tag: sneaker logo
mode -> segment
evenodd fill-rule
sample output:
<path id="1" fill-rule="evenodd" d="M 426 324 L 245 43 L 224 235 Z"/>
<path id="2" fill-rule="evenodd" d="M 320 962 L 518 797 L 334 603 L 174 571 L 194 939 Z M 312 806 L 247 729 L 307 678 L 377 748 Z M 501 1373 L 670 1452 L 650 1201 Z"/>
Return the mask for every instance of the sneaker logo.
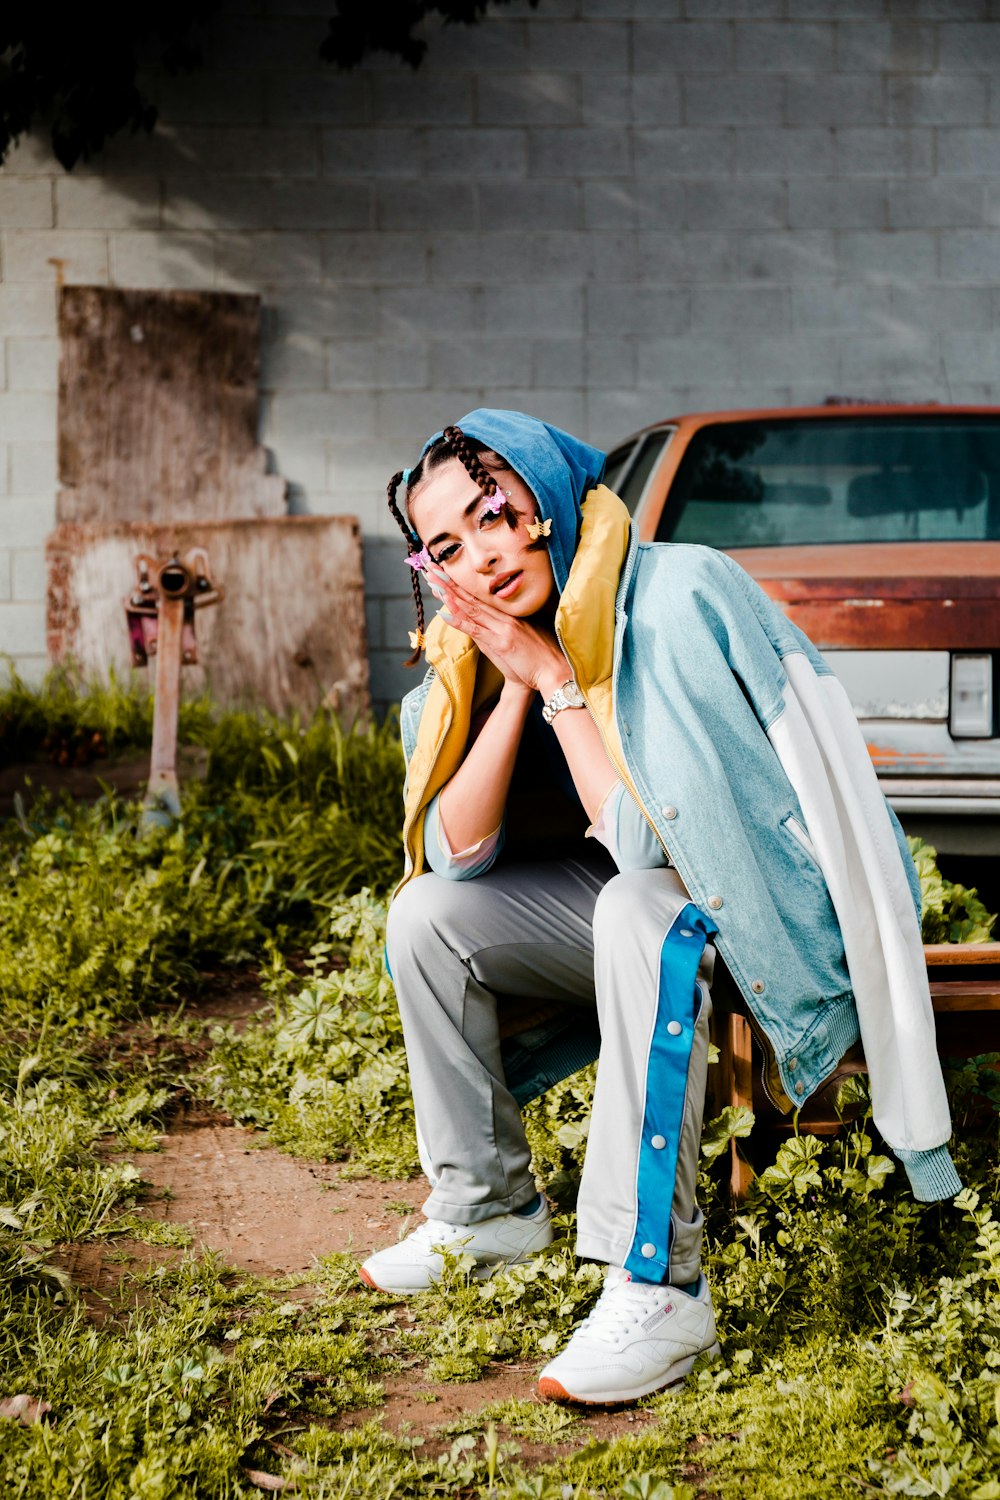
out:
<path id="1" fill-rule="evenodd" d="M 663 1308 L 658 1310 L 641 1324 L 642 1329 L 647 1333 L 651 1332 L 663 1322 L 667 1317 L 673 1313 L 674 1307 L 673 1303 L 669 1303 Z"/>

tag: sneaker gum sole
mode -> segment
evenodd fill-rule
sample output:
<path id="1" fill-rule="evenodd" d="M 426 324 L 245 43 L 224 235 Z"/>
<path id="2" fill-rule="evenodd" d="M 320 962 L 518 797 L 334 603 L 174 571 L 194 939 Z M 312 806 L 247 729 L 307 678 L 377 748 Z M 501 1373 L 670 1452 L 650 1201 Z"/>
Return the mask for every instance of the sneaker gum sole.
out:
<path id="1" fill-rule="evenodd" d="M 669 1377 L 640 1390 L 633 1390 L 626 1394 L 618 1393 L 593 1393 L 585 1397 L 569 1394 L 559 1381 L 551 1377 L 543 1377 L 538 1381 L 537 1391 L 539 1399 L 577 1404 L 606 1406 L 628 1404 L 677 1384 L 689 1374 L 695 1363 L 705 1353 L 713 1360 L 721 1355 L 721 1346 L 716 1343 L 711 1347 L 681 1359 L 672 1367 Z"/>

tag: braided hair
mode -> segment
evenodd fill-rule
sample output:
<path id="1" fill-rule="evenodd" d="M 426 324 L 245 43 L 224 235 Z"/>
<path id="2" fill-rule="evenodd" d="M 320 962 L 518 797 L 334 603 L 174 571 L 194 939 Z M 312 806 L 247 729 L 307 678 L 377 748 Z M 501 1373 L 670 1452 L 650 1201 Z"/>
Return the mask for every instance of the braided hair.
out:
<path id="1" fill-rule="evenodd" d="M 495 496 L 498 489 L 497 480 L 482 461 L 482 454 L 489 453 L 500 469 L 510 467 L 485 444 L 469 438 L 458 426 L 451 425 L 445 429 L 407 476 L 407 489 L 413 489 L 427 473 L 452 457 L 457 457 L 478 487 L 489 497 Z M 406 538 L 408 556 L 415 556 L 423 550 L 421 540 L 400 508 L 396 497 L 398 489 L 404 480 L 404 471 L 397 471 L 387 485 L 387 497 L 390 511 Z M 417 621 L 416 649 L 404 665 L 415 666 L 420 662 L 425 623 L 424 605 L 419 580 L 419 569 L 413 568 L 411 572 L 411 585 L 414 597 Z M 507 524 L 513 531 L 518 525 L 517 513 L 505 502 L 502 509 Z"/>

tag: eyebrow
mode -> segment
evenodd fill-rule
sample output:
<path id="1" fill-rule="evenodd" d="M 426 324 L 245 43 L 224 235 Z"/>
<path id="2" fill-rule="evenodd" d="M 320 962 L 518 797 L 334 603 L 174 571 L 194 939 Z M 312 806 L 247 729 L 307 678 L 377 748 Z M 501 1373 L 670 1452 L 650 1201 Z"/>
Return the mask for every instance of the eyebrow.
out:
<path id="1" fill-rule="evenodd" d="M 483 491 L 479 491 L 463 510 L 463 518 L 467 518 L 483 500 L 485 497 Z M 429 548 L 435 547 L 442 541 L 453 535 L 451 531 L 445 530 L 437 535 L 425 544 Z"/>

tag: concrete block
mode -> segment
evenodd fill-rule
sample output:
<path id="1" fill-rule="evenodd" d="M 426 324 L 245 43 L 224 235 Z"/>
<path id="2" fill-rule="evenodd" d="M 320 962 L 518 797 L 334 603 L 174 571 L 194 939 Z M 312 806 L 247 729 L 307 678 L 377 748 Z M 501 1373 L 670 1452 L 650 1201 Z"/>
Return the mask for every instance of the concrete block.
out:
<path id="1" fill-rule="evenodd" d="M 267 127 L 217 126 L 197 132 L 197 141 L 185 136 L 182 144 L 207 172 L 229 176 L 244 175 L 255 177 L 273 175 L 284 177 L 316 175 L 320 167 L 319 139 L 315 128 L 272 126 Z"/>
<path id="2" fill-rule="evenodd" d="M 576 388 L 585 386 L 584 359 L 584 345 L 582 340 L 565 340 L 549 339 L 535 342 L 532 347 L 530 381 L 523 384 L 552 388 L 567 387 Z"/>
<path id="3" fill-rule="evenodd" d="M 882 232 L 846 231 L 838 233 L 836 259 L 838 275 L 896 283 L 907 280 L 932 281 L 936 275 L 936 236 L 931 232 L 919 230 L 894 230 Z"/>
<path id="4" fill-rule="evenodd" d="M 943 282 L 968 282 L 986 285 L 996 284 L 1000 261 L 1000 229 L 983 230 L 956 230 L 942 234 L 940 275 Z"/>
<path id="5" fill-rule="evenodd" d="M 617 337 L 587 338 L 584 348 L 584 385 L 587 390 L 617 384 L 624 388 L 634 387 L 637 380 L 637 343 L 636 339 Z"/>
<path id="6" fill-rule="evenodd" d="M 679 76 L 670 74 L 643 74 L 632 76 L 629 82 L 631 98 L 631 117 L 635 124 L 641 126 L 679 126 L 682 122 L 682 102 Z"/>
<path id="7" fill-rule="evenodd" d="M 0 229 L 50 229 L 54 223 L 53 177 L 0 177 Z"/>
<path id="8" fill-rule="evenodd" d="M 792 327 L 797 330 L 869 331 L 878 326 L 890 331 L 890 293 L 895 290 L 886 285 L 873 285 L 854 280 L 840 284 L 818 283 L 792 287 L 790 291 Z"/>
<path id="9" fill-rule="evenodd" d="M 389 477 L 399 465 L 392 462 L 395 456 L 387 446 L 377 438 L 371 441 L 351 442 L 341 439 L 329 446 L 327 489 L 336 494 L 346 490 L 365 491 L 381 500 Z M 405 589 L 409 581 L 405 576 L 401 581 Z"/>
<path id="10" fill-rule="evenodd" d="M 382 622 L 382 601 L 366 596 L 365 605 L 365 621 L 368 651 L 386 646 L 386 642 L 384 638 Z"/>
<path id="11" fill-rule="evenodd" d="M 0 445 L 0 499 L 5 498 L 9 492 L 9 470 L 10 466 L 9 455 L 9 448 L 5 445 Z"/>
<path id="12" fill-rule="evenodd" d="M 532 279 L 538 281 L 595 281 L 599 283 L 634 280 L 638 273 L 636 236 L 627 230 L 621 231 L 590 230 L 583 232 L 539 232 L 527 238 Z"/>
<path id="13" fill-rule="evenodd" d="M 487 285 L 481 294 L 482 326 L 486 334 L 575 336 L 584 332 L 584 292 L 581 286 L 539 286 L 497 287 Z"/>
<path id="14" fill-rule="evenodd" d="M 496 15 L 487 17 L 473 28 L 459 25 L 431 26 L 424 32 L 430 46 L 421 64 L 421 71 L 452 75 L 472 68 L 490 72 L 509 71 L 522 72 L 528 69 L 528 31 L 534 20 Z M 380 59 L 376 56 L 368 60 L 367 66 L 378 66 Z M 392 66 L 391 60 L 387 59 L 384 66 Z"/>
<path id="15" fill-rule="evenodd" d="M 740 175 L 829 176 L 834 168 L 834 133 L 829 128 L 767 128 L 740 130 L 735 133 L 735 171 Z"/>
<path id="16" fill-rule="evenodd" d="M 266 118 L 274 123 L 283 123 L 272 114 L 265 115 L 265 78 L 269 84 L 280 78 L 294 86 L 295 74 L 264 74 L 233 69 L 200 69 L 190 73 L 171 74 L 161 70 L 151 70 L 143 75 L 148 81 L 151 96 L 158 100 L 162 118 L 172 125 L 263 124 Z M 328 82 L 317 74 L 315 82 Z"/>
<path id="17" fill-rule="evenodd" d="M 781 233 L 747 233 L 740 238 L 739 272 L 741 276 L 753 281 L 767 281 L 783 283 L 795 283 L 832 279 L 835 274 L 834 236 L 832 232 L 815 230 L 797 230 Z"/>
<path id="18" fill-rule="evenodd" d="M 682 81 L 685 123 L 695 126 L 728 124 L 745 127 L 757 125 L 776 125 L 782 122 L 785 80 L 780 77 L 760 73 L 686 75 Z"/>
<path id="19" fill-rule="evenodd" d="M 22 602 L 4 603 L 0 613 L 0 653 L 16 657 L 45 654 L 47 645 L 45 608 L 41 602 L 26 603 Z"/>
<path id="20" fill-rule="evenodd" d="M 239 234 L 227 233 L 216 235 L 216 286 L 259 290 L 269 285 L 300 284 L 321 279 L 320 235 L 312 234 L 258 232 Z"/>
<path id="21" fill-rule="evenodd" d="M 935 62 L 935 28 L 929 24 L 882 21 L 868 22 L 841 20 L 836 27 L 836 68 L 845 73 L 869 73 L 886 71 L 901 74 L 931 73 Z M 902 120 L 900 123 L 922 123 Z M 901 80 L 891 79 L 889 85 Z"/>
<path id="22" fill-rule="evenodd" d="M 0 550 L 0 602 L 4 603 L 12 599 L 12 555 L 9 550 Z M 0 614 L 0 636 L 2 636 L 2 614 Z"/>
<path id="23" fill-rule="evenodd" d="M 290 445 L 295 449 L 300 444 L 329 439 L 371 437 L 375 436 L 375 397 L 372 392 L 338 391 L 334 392 L 277 392 L 272 396 L 270 404 L 269 437 L 277 446 Z"/>
<path id="24" fill-rule="evenodd" d="M 423 676 L 421 668 L 407 669 L 403 664 L 406 655 L 400 650 L 370 650 L 369 655 L 369 679 L 373 710 L 379 718 L 391 707 L 397 704 L 406 693 L 419 685 Z"/>
<path id="25" fill-rule="evenodd" d="M 992 305 L 993 292 L 990 287 L 948 286 L 937 284 L 932 287 L 892 287 L 891 292 L 891 314 L 893 323 L 903 327 L 926 331 L 982 332 L 996 326 Z"/>
<path id="26" fill-rule="evenodd" d="M 580 119 L 583 126 L 628 126 L 632 121 L 632 87 L 633 79 L 630 73 L 600 75 L 600 87 L 584 87 L 581 96 Z M 679 89 L 674 80 L 674 87 L 678 101 L 678 121 L 679 117 Z"/>
<path id="27" fill-rule="evenodd" d="M 528 143 L 530 172 L 532 176 L 583 178 L 625 176 L 631 172 L 628 132 L 622 128 L 606 127 L 538 127 L 530 130 Z"/>
<path id="28" fill-rule="evenodd" d="M 836 133 L 836 173 L 843 176 L 927 176 L 933 172 L 933 134 L 930 129 L 860 128 L 838 126 Z"/>
<path id="29" fill-rule="evenodd" d="M 426 388 L 430 385 L 429 372 L 429 351 L 425 341 L 404 342 L 396 340 L 381 340 L 370 346 L 374 354 L 374 377 L 371 383 L 376 389 Z M 330 386 L 335 385 L 331 370 Z"/>
<path id="30" fill-rule="evenodd" d="M 663 419 L 683 409 L 671 389 L 662 387 L 624 388 L 614 384 L 606 389 L 590 389 L 586 396 L 586 432 L 588 440 L 609 451 L 628 436 L 642 427 Z"/>
<path id="31" fill-rule="evenodd" d="M 755 334 L 767 333 L 777 336 L 786 334 L 791 326 L 791 289 L 782 287 L 741 286 L 730 287 L 694 288 L 691 293 L 691 327 L 693 335 L 724 335 L 731 337 L 747 332 Z"/>
<path id="32" fill-rule="evenodd" d="M 112 229 L 155 229 L 161 224 L 160 183 L 155 177 L 135 176 L 118 178 L 76 177 L 63 176 L 55 180 L 56 223 L 60 229 L 96 229 L 106 232 Z"/>
<path id="33" fill-rule="evenodd" d="M 542 420 L 569 432 L 586 436 L 584 392 L 575 390 L 528 387 L 512 389 L 509 393 L 509 402 L 511 409 L 529 411 Z"/>
<path id="34" fill-rule="evenodd" d="M 25 602 L 45 600 L 47 591 L 47 580 L 44 548 L 16 550 L 11 554 L 12 570 L 12 592 L 10 596 L 15 600 Z"/>
<path id="35" fill-rule="evenodd" d="M 736 26 L 735 31 L 735 60 L 737 69 L 753 71 L 793 72 L 803 70 L 814 73 L 824 73 L 832 68 L 834 56 L 834 28 L 832 24 L 806 24 L 783 20 L 781 22 Z"/>
<path id="36" fill-rule="evenodd" d="M 893 228 L 976 227 L 986 223 L 986 186 L 979 180 L 962 178 L 939 178 L 928 181 L 894 181 L 889 184 L 889 225 Z"/>
<path id="37" fill-rule="evenodd" d="M 55 411 L 54 402 L 50 408 L 52 417 L 50 430 L 44 433 L 42 440 L 37 442 L 27 440 L 27 434 L 18 433 L 9 446 L 10 495 L 20 497 L 48 496 L 52 502 L 51 514 L 46 515 L 46 528 L 54 524 L 54 493 L 57 483 L 57 460 Z"/>
<path id="38" fill-rule="evenodd" d="M 723 339 L 710 339 L 692 335 L 667 339 L 649 338 L 640 341 L 638 347 L 637 388 L 694 382 L 707 383 L 726 379 L 735 369 L 735 350 Z"/>
<path id="39" fill-rule="evenodd" d="M 36 337 L 11 337 L 6 340 L 6 381 L 8 389 L 27 391 L 51 391 L 56 389 L 58 384 L 59 342 L 56 338 Z"/>
<path id="40" fill-rule="evenodd" d="M 624 183 L 608 185 L 597 183 L 580 184 L 557 181 L 514 181 L 498 180 L 494 182 L 481 182 L 476 185 L 479 227 L 486 229 L 493 225 L 499 228 L 528 230 L 541 229 L 577 229 L 583 227 L 608 227 L 592 223 L 585 213 L 593 189 L 600 193 L 607 185 L 625 191 Z"/>
<path id="41" fill-rule="evenodd" d="M 679 18 L 681 12 L 681 0 L 580 0 L 580 12 L 583 17 L 638 17 L 671 15 Z"/>
<path id="42" fill-rule="evenodd" d="M 733 66 L 735 55 L 735 26 L 728 20 L 705 22 L 658 20 L 636 21 L 634 32 L 634 69 L 637 74 L 651 73 L 658 76 L 671 73 L 688 74 L 701 71 L 717 74 Z"/>
<path id="43" fill-rule="evenodd" d="M 938 146 L 938 170 L 941 175 L 995 176 L 1000 166 L 1000 129 L 942 128 L 937 132 Z"/>
<path id="44" fill-rule="evenodd" d="M 401 178 L 421 173 L 423 165 L 423 152 L 421 134 L 413 129 L 366 126 L 327 128 L 321 132 L 322 152 L 322 170 L 326 175 L 337 177 L 380 177 Z"/>
<path id="45" fill-rule="evenodd" d="M 888 0 L 889 15 L 909 15 L 934 20 L 971 20 L 982 19 L 990 14 L 990 0 Z"/>
<path id="46" fill-rule="evenodd" d="M 283 288 L 279 303 L 266 304 L 262 310 L 265 339 L 276 340 L 291 337 L 330 336 L 358 336 L 378 333 L 380 299 L 377 290 L 353 285 L 338 285 L 331 287 L 308 286 Z"/>
<path id="47" fill-rule="evenodd" d="M 326 373 L 321 385 L 333 389 L 347 389 L 352 388 L 370 390 L 378 384 L 376 376 L 376 342 L 366 339 L 334 339 L 326 343 Z"/>
<path id="48" fill-rule="evenodd" d="M 178 233 L 166 231 L 125 231 L 110 235 L 111 283 L 116 286 L 171 289 L 186 288 L 210 288 L 213 284 L 215 260 L 214 238 L 209 232 Z"/>
<path id="49" fill-rule="evenodd" d="M 417 627 L 415 604 L 412 595 L 409 599 L 388 599 L 382 602 L 383 632 L 381 645 L 389 652 L 394 653 L 399 661 L 404 661 L 410 651 L 408 640 L 409 632 Z M 425 619 L 432 620 L 438 606 L 432 594 L 424 589 Z M 402 536 L 397 557 L 397 566 L 405 568 Z"/>
<path id="50" fill-rule="evenodd" d="M 965 381 L 985 381 L 995 384 L 1000 381 L 1000 346 L 995 333 L 987 329 L 979 332 L 950 330 L 941 332 L 940 339 L 941 359 L 944 371 Z"/>
<path id="51" fill-rule="evenodd" d="M 581 78 L 575 74 L 533 71 L 522 75 L 480 73 L 475 74 L 476 120 L 483 125 L 521 126 L 536 125 L 574 125 L 580 123 Z"/>
<path id="52" fill-rule="evenodd" d="M 39 497 L 16 497 L 0 501 L 0 535 L 6 544 L 16 547 L 41 547 L 55 524 L 55 497 L 54 491 L 47 496 Z"/>
<path id="53" fill-rule="evenodd" d="M 923 336 L 919 332 L 906 337 L 897 336 L 890 340 L 881 335 L 856 334 L 844 339 L 840 351 L 840 377 L 843 387 L 849 391 L 859 389 L 863 394 L 891 395 L 902 386 L 921 389 L 929 396 L 938 395 L 940 378 L 940 358 L 936 336 Z"/>
<path id="54" fill-rule="evenodd" d="M 988 79 L 970 74 L 949 74 L 933 73 L 927 76 L 904 75 L 889 78 L 889 119 L 893 125 L 906 127 L 944 125 L 983 126 L 988 120 L 989 95 Z"/>
<path id="55" fill-rule="evenodd" d="M 261 119 L 266 101 L 266 118 L 271 125 L 363 125 L 374 119 L 371 100 L 372 78 L 368 72 L 360 71 L 347 74 L 329 68 L 317 69 L 302 72 L 266 71 L 258 87 L 262 90 Z M 189 118 L 204 120 L 206 115 L 192 114 Z"/>
<path id="56" fill-rule="evenodd" d="M 403 289 L 387 288 L 379 298 L 379 331 L 394 338 L 444 338 L 454 334 L 467 339 L 479 326 L 479 293 L 468 288 L 416 287 Z"/>
<path id="57" fill-rule="evenodd" d="M 229 228 L 269 229 L 274 227 L 271 199 L 276 185 L 273 178 L 252 178 L 183 173 L 169 175 L 164 184 L 162 222 L 164 228 L 170 230 L 216 230 L 222 225 Z"/>
<path id="58" fill-rule="evenodd" d="M 426 239 L 416 234 L 381 232 L 366 233 L 328 232 L 321 237 L 323 279 L 334 282 L 384 284 L 418 284 L 428 279 L 428 252 Z"/>
<path id="59" fill-rule="evenodd" d="M 938 28 L 938 69 L 942 72 L 966 72 L 995 74 L 1000 66 L 1000 34 L 995 24 L 995 15 L 981 22 L 961 22 L 943 21 Z"/>
<path id="60" fill-rule="evenodd" d="M 53 441 L 56 433 L 56 390 L 43 391 L 0 391 L 0 441 L 13 444 Z"/>
<path id="61" fill-rule="evenodd" d="M 472 74 L 455 73 L 448 77 L 426 73 L 422 69 L 412 74 L 408 70 L 404 73 L 373 73 L 371 79 L 373 120 L 378 124 L 405 124 L 417 126 L 471 123 L 474 117 L 474 79 Z"/>
<path id="62" fill-rule="evenodd" d="M 784 0 L 685 0 L 684 11 L 686 18 L 693 20 L 716 18 L 740 20 L 763 20 L 780 18 L 784 13 Z"/>
<path id="63" fill-rule="evenodd" d="M 641 280 L 666 283 L 708 281 L 730 281 L 736 278 L 739 268 L 739 239 L 725 232 L 668 231 L 640 230 L 638 235 L 639 275 Z"/>
<path id="64" fill-rule="evenodd" d="M 412 599 L 412 593 L 407 570 L 403 561 L 405 546 L 401 533 L 391 521 L 392 532 L 385 537 L 368 534 L 364 537 L 364 568 L 366 592 L 375 598 L 398 597 Z M 386 478 L 395 471 L 390 464 Z"/>
<path id="65" fill-rule="evenodd" d="M 430 240 L 430 275 L 433 282 L 460 285 L 486 286 L 505 283 L 530 282 L 534 280 L 535 244 L 537 235 L 502 231 L 488 231 L 476 233 L 437 233 Z"/>
<path id="66" fill-rule="evenodd" d="M 623 185 L 630 198 L 636 201 L 636 213 L 639 227 L 645 229 L 682 227 L 685 223 L 687 193 L 692 184 L 681 178 L 665 178 L 661 180 L 650 180 Z M 702 179 L 701 186 L 705 188 L 723 183 L 726 179 Z"/>
<path id="67" fill-rule="evenodd" d="M 558 21 L 545 19 L 543 11 L 530 21 L 528 28 L 528 69 L 597 74 L 623 72 L 628 68 L 629 45 L 629 29 L 624 21 Z"/>
<path id="68" fill-rule="evenodd" d="M 680 128 L 676 129 L 635 129 L 634 134 L 635 174 L 638 178 L 731 176 L 734 171 L 737 133 L 729 129 Z"/>
<path id="69" fill-rule="evenodd" d="M 66 284 L 106 284 L 109 278 L 108 235 L 103 233 L 22 230 L 7 232 L 4 237 L 4 278 L 11 283 L 37 281 L 51 283 L 56 275 L 55 261 L 61 262 L 61 273 Z"/>
<path id="70" fill-rule="evenodd" d="M 633 228 L 638 222 L 641 208 L 648 208 L 650 199 L 663 194 L 665 190 L 675 198 L 679 198 L 679 183 L 640 184 L 637 180 L 615 179 L 608 182 L 595 181 L 583 183 L 584 224 L 587 229 Z"/>
<path id="71" fill-rule="evenodd" d="M 523 338 L 456 337 L 435 340 L 429 344 L 430 363 L 429 388 L 488 386 L 492 388 L 524 387 L 531 383 L 531 345 Z"/>
<path id="72" fill-rule="evenodd" d="M 375 188 L 375 222 L 378 230 L 403 231 L 409 226 L 431 224 L 436 232 L 452 229 L 472 231 L 476 228 L 478 203 L 474 184 L 460 177 L 451 180 L 431 179 L 380 181 Z"/>
<path id="73" fill-rule="evenodd" d="M 792 387 L 817 380 L 828 389 L 835 387 L 838 369 L 838 350 L 837 335 L 811 331 L 788 336 L 773 337 L 761 332 L 747 332 L 737 337 L 735 351 L 736 365 L 740 382 L 749 387 L 783 385 Z"/>
<path id="74" fill-rule="evenodd" d="M 788 222 L 792 229 L 885 228 L 887 213 L 887 192 L 885 184 L 877 178 L 849 179 L 796 178 L 789 183 Z"/>
<path id="75" fill-rule="evenodd" d="M 787 81 L 787 122 L 793 126 L 827 125 L 834 128 L 847 120 L 858 126 L 883 124 L 888 118 L 885 81 L 880 75 L 872 73 L 857 73 L 814 77 L 790 76 Z"/>
<path id="76" fill-rule="evenodd" d="M 54 335 L 56 331 L 56 301 L 54 284 L 37 283 L 14 285 L 0 283 L 0 326 L 7 335 L 21 334 L 28 335 Z"/>
<path id="77" fill-rule="evenodd" d="M 520 178 L 526 176 L 528 165 L 528 135 L 525 130 L 478 127 L 471 130 L 432 128 L 425 131 L 425 171 L 432 177 L 462 178 L 467 176 Z"/>
<path id="78" fill-rule="evenodd" d="M 684 224 L 691 229 L 758 229 L 781 228 L 787 224 L 787 190 L 783 180 L 758 177 L 751 180 L 708 179 L 684 184 Z"/>
<path id="79" fill-rule="evenodd" d="M 639 337 L 646 336 L 662 337 L 684 334 L 691 328 L 691 293 L 687 288 L 657 287 L 642 284 L 630 285 L 601 284 L 587 288 L 587 332 L 589 336 Z"/>
<path id="80" fill-rule="evenodd" d="M 322 390 L 326 383 L 326 365 L 324 345 L 318 334 L 295 333 L 283 338 L 262 340 L 260 385 L 262 390 L 270 391 L 283 390 Z"/>
<path id="81" fill-rule="evenodd" d="M 483 386 L 464 388 L 443 388 L 431 391 L 381 392 L 376 395 L 376 431 L 393 445 L 393 451 L 408 453 L 449 422 L 456 421 L 464 414 L 482 403 Z M 404 458 L 401 462 L 415 462 L 415 452 L 413 458 Z"/>

